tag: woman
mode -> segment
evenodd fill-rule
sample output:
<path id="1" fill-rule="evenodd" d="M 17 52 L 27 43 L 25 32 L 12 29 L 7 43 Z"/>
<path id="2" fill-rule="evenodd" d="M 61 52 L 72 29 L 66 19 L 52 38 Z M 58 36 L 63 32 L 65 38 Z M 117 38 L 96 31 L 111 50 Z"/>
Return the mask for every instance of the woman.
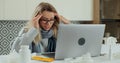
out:
<path id="1" fill-rule="evenodd" d="M 33 15 L 33 17 L 21 31 L 19 34 L 19 35 L 16 39 L 13 44 L 12 49 L 13 50 L 15 49 L 18 53 L 18 51 L 20 47 L 20 45 L 26 45 L 30 44 L 30 48 L 32 53 L 34 52 L 38 53 L 47 52 L 54 52 L 56 47 L 56 41 L 57 37 L 58 25 L 61 21 L 62 22 L 65 24 L 69 24 L 70 22 L 62 16 L 59 15 L 56 10 L 51 4 L 44 2 L 41 3 L 37 6 Z"/>

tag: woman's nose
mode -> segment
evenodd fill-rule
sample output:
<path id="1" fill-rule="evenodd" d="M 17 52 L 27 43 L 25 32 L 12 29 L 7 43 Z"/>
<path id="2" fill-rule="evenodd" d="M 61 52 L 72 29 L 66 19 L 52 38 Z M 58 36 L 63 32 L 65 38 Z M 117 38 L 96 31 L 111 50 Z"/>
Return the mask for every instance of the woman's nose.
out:
<path id="1" fill-rule="evenodd" d="M 49 22 L 47 22 L 47 25 L 51 25 L 51 23 Z"/>

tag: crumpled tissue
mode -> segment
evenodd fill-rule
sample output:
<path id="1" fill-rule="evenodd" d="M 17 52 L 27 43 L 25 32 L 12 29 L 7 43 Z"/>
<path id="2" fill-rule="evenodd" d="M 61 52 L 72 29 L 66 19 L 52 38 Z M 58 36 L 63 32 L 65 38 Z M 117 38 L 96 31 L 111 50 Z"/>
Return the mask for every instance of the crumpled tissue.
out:
<path id="1" fill-rule="evenodd" d="M 10 53 L 8 56 L 9 63 L 20 63 L 20 55 L 14 50 L 11 52 Z"/>
<path id="2" fill-rule="evenodd" d="M 91 57 L 90 53 L 88 53 L 80 57 L 72 58 L 68 58 L 64 59 L 64 63 L 94 63 L 94 61 Z"/>

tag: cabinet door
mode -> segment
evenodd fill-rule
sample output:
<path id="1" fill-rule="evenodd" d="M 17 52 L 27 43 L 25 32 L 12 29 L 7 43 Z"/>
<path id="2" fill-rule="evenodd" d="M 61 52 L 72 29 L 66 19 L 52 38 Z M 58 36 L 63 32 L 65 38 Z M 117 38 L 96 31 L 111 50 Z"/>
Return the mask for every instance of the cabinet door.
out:
<path id="1" fill-rule="evenodd" d="M 101 19 L 120 19 L 120 0 L 101 0 Z"/>
<path id="2" fill-rule="evenodd" d="M 26 5 L 27 0 L 5 0 L 5 6 L 4 11 L 5 9 L 4 15 L 5 13 L 5 20 L 26 20 L 27 12 L 27 7 L 26 9 L 27 3 Z"/>

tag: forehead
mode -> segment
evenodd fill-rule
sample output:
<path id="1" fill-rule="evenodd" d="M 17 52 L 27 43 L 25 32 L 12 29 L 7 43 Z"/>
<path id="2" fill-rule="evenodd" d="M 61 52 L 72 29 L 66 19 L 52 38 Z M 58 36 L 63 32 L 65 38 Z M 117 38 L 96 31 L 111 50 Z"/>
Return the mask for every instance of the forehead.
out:
<path id="1" fill-rule="evenodd" d="M 54 12 L 47 11 L 43 11 L 42 16 L 49 19 L 54 18 Z"/>

